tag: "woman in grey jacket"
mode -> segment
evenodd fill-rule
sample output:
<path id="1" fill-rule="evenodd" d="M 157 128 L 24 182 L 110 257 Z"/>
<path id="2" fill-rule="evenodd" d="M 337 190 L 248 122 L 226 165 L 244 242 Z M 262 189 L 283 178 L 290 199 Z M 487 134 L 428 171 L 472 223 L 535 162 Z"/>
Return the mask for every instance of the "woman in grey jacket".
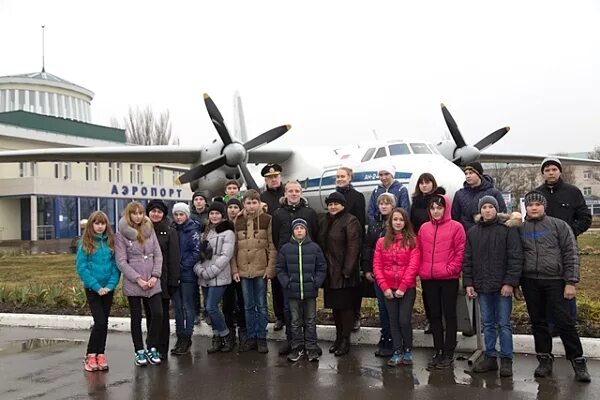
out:
<path id="1" fill-rule="evenodd" d="M 162 269 L 162 253 L 151 220 L 144 214 L 144 208 L 139 202 L 132 202 L 127 205 L 119 222 L 119 232 L 116 236 L 115 245 L 115 255 L 117 266 L 124 276 L 123 283 L 123 294 L 128 298 L 131 322 L 131 333 L 135 350 L 135 365 L 144 367 L 149 362 L 154 365 L 161 364 L 157 349 L 162 321 L 161 288 L 160 281 Z M 147 341 L 148 351 L 144 350 L 141 326 L 142 301 L 145 302 L 152 316 Z"/>
<path id="2" fill-rule="evenodd" d="M 225 204 L 219 202 L 215 202 L 209 207 L 208 224 L 202 237 L 201 250 L 201 261 L 194 266 L 194 271 L 198 277 L 198 284 L 206 289 L 206 309 L 212 321 L 213 334 L 212 347 L 207 350 L 209 354 L 217 352 L 228 352 L 232 350 L 231 335 L 219 306 L 227 287 L 232 282 L 230 261 L 234 254 L 235 238 L 233 226 L 226 218 Z"/>

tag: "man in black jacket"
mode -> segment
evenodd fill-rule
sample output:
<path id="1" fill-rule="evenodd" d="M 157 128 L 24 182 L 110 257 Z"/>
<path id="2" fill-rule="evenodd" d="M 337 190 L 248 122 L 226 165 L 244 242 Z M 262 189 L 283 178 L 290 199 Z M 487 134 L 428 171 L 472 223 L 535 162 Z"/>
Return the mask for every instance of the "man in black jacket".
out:
<path id="1" fill-rule="evenodd" d="M 561 177 L 562 169 L 562 165 L 559 159 L 554 157 L 549 157 L 544 159 L 541 165 L 541 170 L 545 181 L 543 185 L 539 186 L 536 190 L 544 195 L 547 201 L 546 215 L 561 219 L 567 223 L 571 228 L 576 237 L 588 230 L 591 226 L 592 218 L 591 213 L 586 204 L 583 196 L 580 190 L 575 186 L 564 182 Z M 569 300 L 569 311 L 573 319 L 577 321 L 577 313 L 576 298 Z M 555 331 L 553 321 L 550 321 L 554 336 L 558 336 L 558 332 Z"/>

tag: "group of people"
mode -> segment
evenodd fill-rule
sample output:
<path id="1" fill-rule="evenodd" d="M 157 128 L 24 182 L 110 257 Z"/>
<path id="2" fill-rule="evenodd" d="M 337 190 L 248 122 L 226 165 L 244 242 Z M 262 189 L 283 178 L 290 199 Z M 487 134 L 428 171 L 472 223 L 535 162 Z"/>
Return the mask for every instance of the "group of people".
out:
<path id="1" fill-rule="evenodd" d="M 478 161 L 465 166 L 465 186 L 454 194 L 452 202 L 430 172 L 420 175 L 410 201 L 407 188 L 395 180 L 395 169 L 391 164 L 379 167 L 380 185 L 373 191 L 367 205 L 365 197 L 352 186 L 352 170 L 343 166 L 336 172 L 336 190 L 326 197 L 327 213 L 319 214 L 307 204 L 298 181 L 281 182 L 282 167 L 271 163 L 262 169 L 266 187 L 262 194 L 249 189 L 241 197 L 237 181 L 227 182 L 225 197 L 210 201 L 203 193 L 194 193 L 191 204 L 175 203 L 170 223 L 166 205 L 160 200 L 151 200 L 146 207 L 137 202 L 128 203 L 118 224 L 119 232 L 113 235 L 107 216 L 99 210 L 90 215 L 77 251 L 77 271 L 83 282 L 94 321 L 83 368 L 89 371 L 108 369 L 105 353 L 107 324 L 114 291 L 123 273 L 123 292 L 129 303 L 135 365 L 158 364 L 169 354 L 169 309 L 172 304 L 175 316 L 177 341 L 170 353 L 178 356 L 189 352 L 200 291 L 214 334 L 208 353 L 228 352 L 234 350 L 267 353 L 267 282 L 271 280 L 276 329 L 286 328 L 286 340 L 278 352 L 292 361 L 318 361 L 322 351 L 318 344 L 316 322 L 318 289 L 324 288 L 324 307 L 332 310 L 337 335 L 328 352 L 341 357 L 350 351 L 350 334 L 355 327 L 363 296 L 372 291 L 378 302 L 381 336 L 375 356 L 389 357 L 388 366 L 413 364 L 412 312 L 417 294 L 417 276 L 421 283 L 424 307 L 433 337 L 434 352 L 427 369 L 452 369 L 457 341 L 457 302 L 461 283 L 468 297 L 480 301 L 486 356 L 474 366 L 473 373 L 499 370 L 502 377 L 512 376 L 512 297 L 524 295 L 532 327 L 539 364 L 534 373 L 541 378 L 552 374 L 552 328 L 559 333 L 578 381 L 591 381 L 576 327 L 575 286 L 580 278 L 576 236 L 589 228 L 592 219 L 579 190 L 561 180 L 562 165 L 558 159 L 548 158 L 540 166 L 546 183 L 525 196 L 526 215 L 523 221 L 519 212 L 508 215 L 504 199 Z M 144 347 L 141 326 L 142 306 L 146 315 L 148 332 Z M 500 351 L 495 348 L 499 337 Z"/>

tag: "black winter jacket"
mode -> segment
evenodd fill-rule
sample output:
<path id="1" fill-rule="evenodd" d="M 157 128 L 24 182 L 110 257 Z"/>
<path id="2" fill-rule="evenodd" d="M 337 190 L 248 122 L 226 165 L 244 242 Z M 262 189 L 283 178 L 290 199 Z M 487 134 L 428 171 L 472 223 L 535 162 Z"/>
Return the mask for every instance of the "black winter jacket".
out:
<path id="1" fill-rule="evenodd" d="M 368 226 L 367 232 L 364 238 L 361 256 L 361 268 L 363 272 L 368 272 L 373 273 L 373 256 L 375 249 L 377 240 L 385 235 L 386 225 L 386 221 L 381 214 L 378 214 L 375 221 Z"/>
<path id="2" fill-rule="evenodd" d="M 281 207 L 280 199 L 284 196 L 284 185 L 282 184 L 279 188 L 275 189 L 270 189 L 268 188 L 260 194 L 261 201 L 267 204 L 267 213 L 272 216 L 277 209 Z"/>
<path id="3" fill-rule="evenodd" d="M 277 256 L 277 276 L 282 287 L 288 291 L 289 298 L 302 299 L 316 298 L 318 295 L 318 290 L 323 284 L 326 277 L 327 267 L 324 255 L 320 247 L 307 236 L 303 241 L 299 242 L 293 238 L 287 243 L 283 245 Z"/>
<path id="4" fill-rule="evenodd" d="M 178 236 L 176 229 L 170 226 L 166 218 L 163 218 L 159 223 L 153 223 L 154 228 L 161 250 L 163 258 L 161 279 L 162 297 L 168 299 L 175 291 L 179 287 L 180 271 L 180 260 L 181 260 Z"/>
<path id="5" fill-rule="evenodd" d="M 343 188 L 341 187 L 336 187 L 336 191 L 344 196 L 346 200 L 346 205 L 345 207 L 346 211 L 355 216 L 359 220 L 360 224 L 363 229 L 363 236 L 366 223 L 366 203 L 364 195 L 356 190 L 352 185 Z"/>
<path id="6" fill-rule="evenodd" d="M 281 207 L 276 210 L 272 216 L 272 227 L 273 243 L 278 251 L 285 243 L 289 242 L 292 237 L 292 230 L 291 225 L 293 220 L 299 218 L 306 220 L 308 227 L 310 237 L 318 237 L 319 229 L 316 211 L 308 206 L 306 201 L 303 197 L 297 205 L 289 205 L 283 197 L 280 201 Z"/>
<path id="7" fill-rule="evenodd" d="M 506 203 L 500 191 L 493 187 L 493 180 L 489 175 L 484 175 L 479 186 L 472 188 L 465 182 L 462 189 L 458 190 L 455 194 L 452 204 L 452 219 L 460 222 L 467 232 L 475 223 L 474 220 L 475 215 L 479 214 L 479 207 L 478 203 L 481 198 L 487 195 L 493 196 L 498 201 L 499 207 L 498 213 L 507 213 Z"/>
<path id="8" fill-rule="evenodd" d="M 546 215 L 560 219 L 566 222 L 571 228 L 575 236 L 579 236 L 590 228 L 592 221 L 592 217 L 581 192 L 577 187 L 565 182 L 560 178 L 556 185 L 550 186 L 546 184 L 539 186 L 536 190 L 544 194 L 547 200 Z"/>
<path id="9" fill-rule="evenodd" d="M 485 221 L 481 219 L 468 231 L 463 264 L 463 287 L 473 286 L 477 292 L 486 293 L 492 293 L 499 292 L 504 284 L 518 288 L 523 266 L 523 252 L 518 230 L 515 226 L 511 227 L 506 224 L 510 222 L 507 214 L 499 214 L 494 221 Z"/>
<path id="10" fill-rule="evenodd" d="M 429 202 L 433 194 L 446 194 L 446 190 L 442 187 L 438 187 L 431 193 L 426 195 L 422 195 L 413 196 L 412 201 L 410 218 L 415 234 L 418 234 L 419 229 L 424 223 L 429 222 L 430 218 L 428 208 Z"/>

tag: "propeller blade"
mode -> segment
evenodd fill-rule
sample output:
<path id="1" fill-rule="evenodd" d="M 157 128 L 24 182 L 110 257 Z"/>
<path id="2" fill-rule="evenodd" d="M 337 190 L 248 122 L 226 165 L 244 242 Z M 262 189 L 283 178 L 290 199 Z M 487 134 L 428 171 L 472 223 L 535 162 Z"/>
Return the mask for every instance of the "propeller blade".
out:
<path id="1" fill-rule="evenodd" d="M 284 134 L 291 129 L 291 125 L 283 125 L 278 127 L 277 127 L 265 132 L 258 136 L 243 144 L 246 150 L 251 150 L 264 144 L 266 144 L 280 137 Z"/>
<path id="2" fill-rule="evenodd" d="M 239 165 L 238 163 L 238 168 L 240 171 L 246 183 L 246 185 L 249 189 L 253 189 L 258 190 L 258 186 L 247 167 L 248 166 L 244 163 L 240 163 Z"/>
<path id="3" fill-rule="evenodd" d="M 477 149 L 482 150 L 490 146 L 500 140 L 510 129 L 510 127 L 503 127 L 490 134 L 478 142 L 474 145 Z"/>
<path id="4" fill-rule="evenodd" d="M 452 116 L 444 104 L 442 103 L 441 105 L 443 116 L 447 125 L 451 135 L 458 148 L 465 147 L 466 143 L 460 132 L 456 123 Z"/>
<path id="5" fill-rule="evenodd" d="M 192 168 L 186 172 L 182 175 L 177 178 L 177 184 L 182 184 L 191 182 L 196 180 L 204 176 L 218 168 L 226 164 L 226 157 L 223 155 L 215 158 L 204 163 L 198 165 Z"/>
<path id="6" fill-rule="evenodd" d="M 208 94 L 204 93 L 204 100 L 207 111 L 221 139 L 225 146 L 233 142 L 229 133 L 225 125 L 224 120 L 216 105 L 215 104 Z"/>

